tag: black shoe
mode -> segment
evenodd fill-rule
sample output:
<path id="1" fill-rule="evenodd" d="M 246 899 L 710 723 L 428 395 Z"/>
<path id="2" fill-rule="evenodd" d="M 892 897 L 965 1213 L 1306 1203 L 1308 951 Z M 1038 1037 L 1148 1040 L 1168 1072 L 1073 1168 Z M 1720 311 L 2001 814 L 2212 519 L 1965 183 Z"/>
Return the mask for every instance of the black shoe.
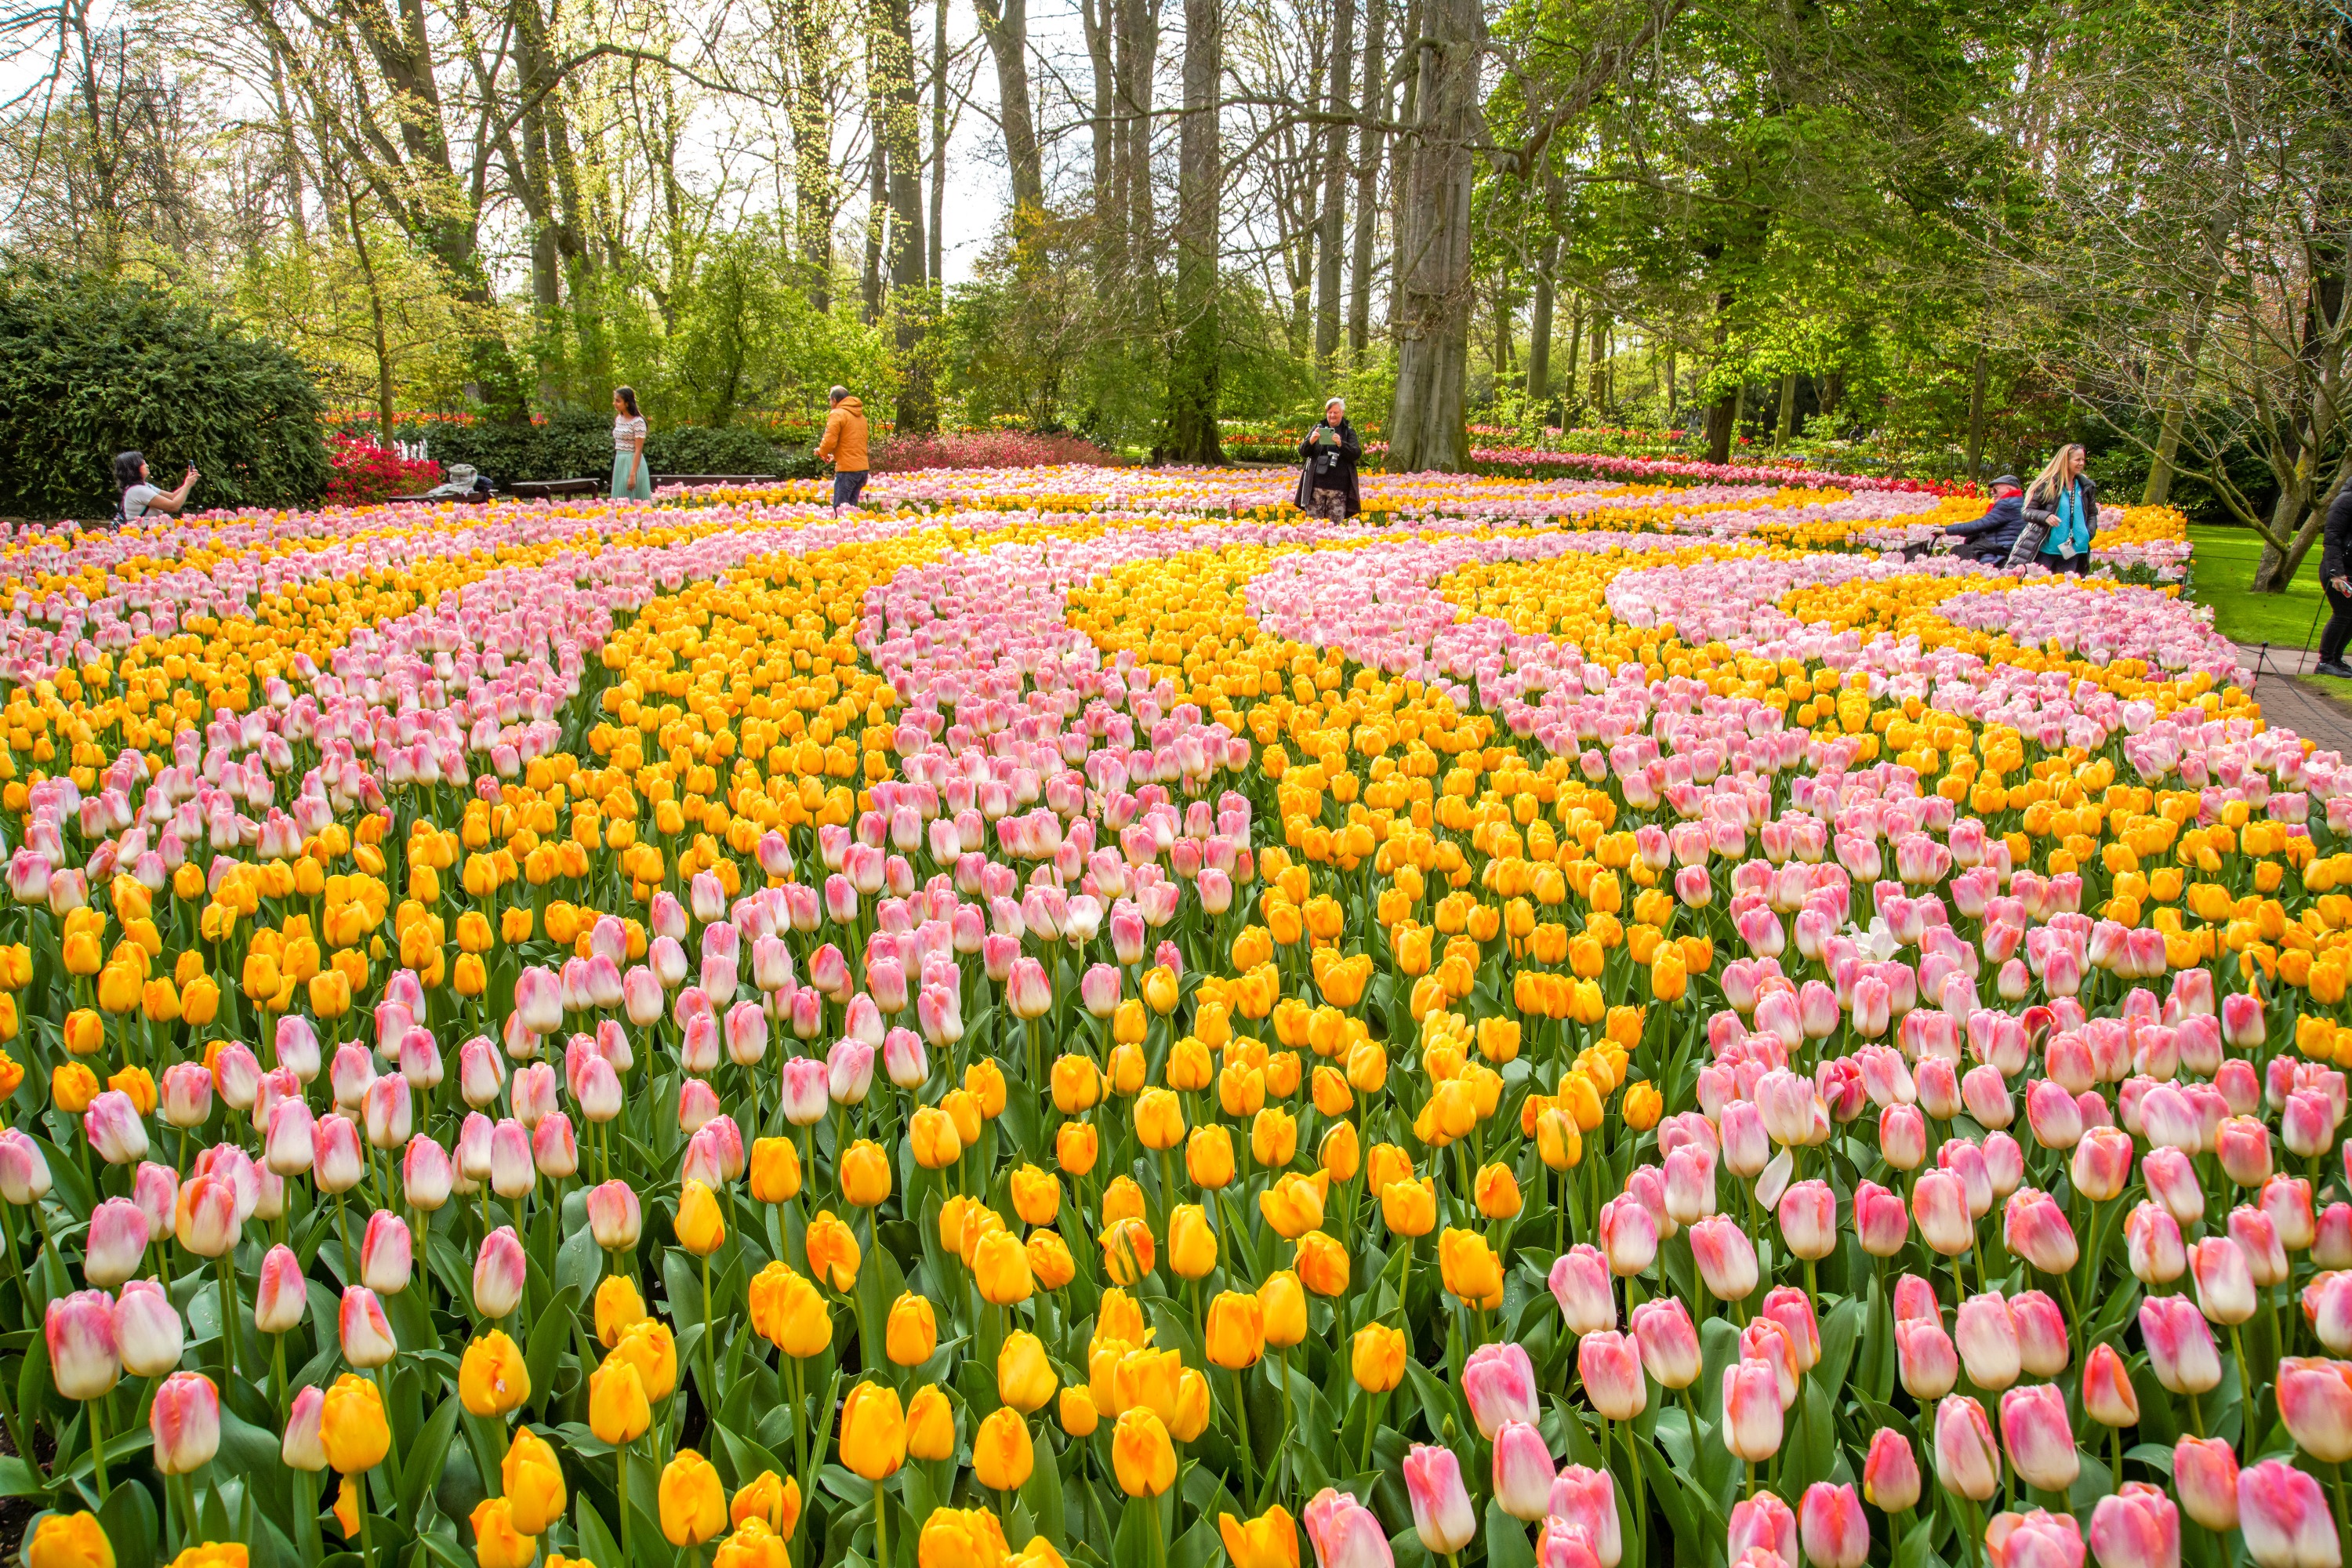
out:
<path id="1" fill-rule="evenodd" d="M 2352 666 L 2339 660 L 2323 660 L 2316 664 L 2313 673 L 2333 678 L 2352 679 Z"/>

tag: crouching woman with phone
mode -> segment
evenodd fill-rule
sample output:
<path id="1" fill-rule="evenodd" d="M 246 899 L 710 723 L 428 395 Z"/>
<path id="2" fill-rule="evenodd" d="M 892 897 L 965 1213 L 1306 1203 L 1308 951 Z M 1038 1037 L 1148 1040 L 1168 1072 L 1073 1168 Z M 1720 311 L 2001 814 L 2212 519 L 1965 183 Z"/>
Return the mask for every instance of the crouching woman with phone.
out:
<path id="1" fill-rule="evenodd" d="M 148 464 L 142 452 L 134 450 L 119 453 L 112 465 L 120 496 L 114 521 L 119 524 L 139 521 L 152 511 L 176 515 L 183 510 L 191 489 L 201 476 L 194 465 L 188 465 L 178 488 L 166 492 L 149 481 Z"/>

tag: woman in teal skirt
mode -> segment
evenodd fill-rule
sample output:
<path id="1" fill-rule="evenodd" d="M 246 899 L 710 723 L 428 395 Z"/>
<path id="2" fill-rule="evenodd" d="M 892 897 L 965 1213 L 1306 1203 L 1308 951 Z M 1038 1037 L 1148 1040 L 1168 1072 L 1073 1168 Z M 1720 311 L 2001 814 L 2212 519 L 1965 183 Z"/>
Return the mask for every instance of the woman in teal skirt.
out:
<path id="1" fill-rule="evenodd" d="M 652 492 L 650 471 L 644 456 L 648 426 L 640 412 L 633 388 L 625 385 L 616 388 L 613 398 L 615 416 L 614 429 L 614 458 L 610 491 L 614 498 L 651 499 Z"/>

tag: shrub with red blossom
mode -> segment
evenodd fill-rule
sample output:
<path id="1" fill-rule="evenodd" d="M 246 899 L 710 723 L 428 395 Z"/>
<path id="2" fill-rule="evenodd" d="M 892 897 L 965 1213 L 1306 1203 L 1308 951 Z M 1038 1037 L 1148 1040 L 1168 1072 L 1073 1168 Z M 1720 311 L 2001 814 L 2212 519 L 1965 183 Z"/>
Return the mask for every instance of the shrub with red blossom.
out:
<path id="1" fill-rule="evenodd" d="M 414 494 L 441 483 L 441 467 L 436 461 L 405 459 L 395 450 L 367 441 L 336 434 L 329 437 L 331 471 L 325 495 L 326 505 L 361 506 L 377 503 L 394 496 Z"/>
<path id="2" fill-rule="evenodd" d="M 1103 466 L 1116 462 L 1115 457 L 1083 438 L 1066 435 L 1038 435 L 1017 431 L 974 431 L 921 436 L 890 437 L 875 441 L 870 453 L 870 470 L 877 472 L 903 472 L 939 468 L 974 469 L 1076 464 Z"/>

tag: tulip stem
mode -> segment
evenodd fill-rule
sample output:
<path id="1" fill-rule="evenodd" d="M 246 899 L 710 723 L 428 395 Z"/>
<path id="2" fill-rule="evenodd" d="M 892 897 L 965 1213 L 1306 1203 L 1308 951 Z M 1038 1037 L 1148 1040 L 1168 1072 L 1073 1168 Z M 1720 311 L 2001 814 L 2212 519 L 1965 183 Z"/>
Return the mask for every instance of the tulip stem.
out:
<path id="1" fill-rule="evenodd" d="M 240 1310 L 233 1261 L 234 1244 L 218 1258 L 222 1296 L 221 1304 L 225 1370 L 241 1377 L 241 1352 L 238 1344 L 237 1320 Z"/>
<path id="2" fill-rule="evenodd" d="M 1292 1393 L 1288 1375 L 1287 1347 L 1277 1351 L 1278 1373 L 1280 1380 L 1282 1415 L 1281 1439 L 1277 1447 L 1274 1480 L 1278 1484 L 1293 1430 Z"/>
<path id="3" fill-rule="evenodd" d="M 91 1449 L 99 1501 L 103 1504 L 110 1489 L 108 1479 L 101 1426 L 102 1397 L 86 1403 L 85 1408 L 90 1431 Z"/>
<path id="4" fill-rule="evenodd" d="M 1244 1500 L 1246 1510 L 1254 1515 L 1256 1511 L 1255 1469 L 1255 1456 L 1250 1437 L 1246 1408 L 1246 1384 L 1247 1370 L 1237 1370 L 1234 1374 L 1235 1405 L 1239 1441 L 1244 1467 Z"/>
<path id="5" fill-rule="evenodd" d="M 625 1565 L 631 1562 L 630 1544 L 630 1504 L 627 1479 L 627 1458 L 629 1444 L 625 1440 L 615 1447 L 617 1509 L 619 1516 L 619 1542 L 622 1563 Z"/>
<path id="6" fill-rule="evenodd" d="M 374 1568 L 368 1493 L 367 1472 L 362 1472 L 358 1478 L 357 1509 L 363 1559 L 366 1568 Z"/>
<path id="7" fill-rule="evenodd" d="M 1644 1486 L 1637 1438 L 1633 1423 L 1630 1420 L 1622 1424 L 1630 1462 L 1633 1495 L 1633 1513 L 1635 1539 L 1635 1563 L 1644 1568 L 1647 1563 L 1646 1542 L 1647 1517 Z"/>
<path id="8" fill-rule="evenodd" d="M 882 1479 L 872 1481 L 875 1506 L 877 1560 L 881 1568 L 889 1568 L 890 1561 L 887 1517 L 887 1496 Z"/>

